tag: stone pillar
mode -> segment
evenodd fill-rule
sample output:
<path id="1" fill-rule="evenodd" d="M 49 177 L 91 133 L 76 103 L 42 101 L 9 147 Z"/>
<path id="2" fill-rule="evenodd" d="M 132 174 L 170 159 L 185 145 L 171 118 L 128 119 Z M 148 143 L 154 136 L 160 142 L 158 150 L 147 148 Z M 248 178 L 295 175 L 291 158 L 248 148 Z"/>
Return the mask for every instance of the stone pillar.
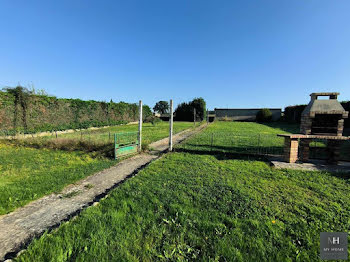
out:
<path id="1" fill-rule="evenodd" d="M 284 160 L 289 163 L 295 163 L 298 159 L 298 139 L 296 138 L 285 137 L 284 154 Z"/>
<path id="2" fill-rule="evenodd" d="M 341 142 L 338 140 L 328 140 L 327 145 L 327 147 L 328 159 L 327 159 L 330 164 L 337 164 L 339 160 L 340 156 L 340 146 Z"/>
<path id="3" fill-rule="evenodd" d="M 300 141 L 301 161 L 306 162 L 309 160 L 309 156 L 310 146 L 311 139 L 301 139 Z"/>

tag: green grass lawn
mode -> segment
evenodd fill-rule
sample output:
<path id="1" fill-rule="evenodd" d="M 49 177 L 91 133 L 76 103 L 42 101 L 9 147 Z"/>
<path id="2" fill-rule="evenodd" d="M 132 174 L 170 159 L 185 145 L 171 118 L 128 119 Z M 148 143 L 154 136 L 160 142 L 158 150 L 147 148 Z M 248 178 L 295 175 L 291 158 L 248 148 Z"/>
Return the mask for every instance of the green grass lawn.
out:
<path id="1" fill-rule="evenodd" d="M 93 158 L 87 154 L 80 152 L 67 152 L 59 150 L 39 149 L 29 148 L 4 144 L 0 144 L 0 215 L 12 211 L 16 208 L 24 205 L 31 201 L 39 198 L 54 191 L 60 191 L 65 186 L 94 173 L 115 164 L 115 161 L 105 158 Z"/>
<path id="2" fill-rule="evenodd" d="M 44 235 L 30 244 L 27 250 L 19 256 L 18 261 L 183 261 L 187 260 L 206 261 L 319 261 L 319 232 L 350 231 L 350 192 L 349 175 L 334 175 L 324 172 L 312 172 L 272 169 L 267 163 L 258 161 L 236 160 L 210 155 L 200 155 L 184 153 L 172 153 L 153 163 L 134 177 L 112 191 L 108 198 L 101 201 L 100 205 L 88 208 L 75 219 L 62 225 L 57 229 Z"/>
<path id="3" fill-rule="evenodd" d="M 276 123 L 271 123 L 267 125 L 248 122 L 220 122 L 218 121 L 213 123 L 204 131 L 177 147 L 179 148 L 194 151 L 210 152 L 214 151 L 232 153 L 250 153 L 254 154 L 258 153 L 281 154 L 283 153 L 284 138 L 276 136 L 277 134 L 288 133 L 297 133 L 299 130 L 299 126 L 294 124 Z"/>
<path id="4" fill-rule="evenodd" d="M 299 133 L 299 125 L 276 122 L 267 124 L 261 124 L 250 122 L 220 122 L 218 121 L 213 123 L 204 131 L 176 147 L 179 149 L 191 152 L 197 152 L 208 153 L 219 152 L 256 155 L 258 154 L 263 155 L 283 155 L 284 137 L 278 137 L 277 134 L 290 133 Z M 314 158 L 327 159 L 326 142 L 324 139 L 319 141 L 313 141 L 310 145 L 310 157 Z M 350 141 L 344 141 L 341 146 L 341 160 L 350 161 Z"/>
<path id="5" fill-rule="evenodd" d="M 79 134 L 67 134 L 64 139 L 43 138 L 27 139 L 19 141 L 7 141 L 0 142 L 0 215 L 13 211 L 16 208 L 24 205 L 31 201 L 39 198 L 50 193 L 62 190 L 65 186 L 117 163 L 112 158 L 97 156 L 95 151 L 102 150 L 107 146 L 108 152 L 112 151 L 112 142 L 103 141 L 99 141 L 99 137 L 108 136 L 108 132 L 120 132 L 133 131 L 137 130 L 137 125 L 127 125 L 92 131 L 90 135 L 96 137 L 93 143 L 83 142 L 79 141 Z M 147 143 L 153 142 L 168 136 L 168 123 L 162 122 L 155 126 L 146 123 L 143 127 L 143 140 Z M 193 127 L 193 123 L 185 122 L 174 122 L 174 133 Z M 89 155 L 82 151 L 89 149 Z M 52 140 L 56 143 L 48 144 Z M 78 143 L 71 143 L 74 139 Z M 51 145 L 51 149 L 44 148 Z M 73 152 L 67 152 L 63 150 L 68 150 Z"/>

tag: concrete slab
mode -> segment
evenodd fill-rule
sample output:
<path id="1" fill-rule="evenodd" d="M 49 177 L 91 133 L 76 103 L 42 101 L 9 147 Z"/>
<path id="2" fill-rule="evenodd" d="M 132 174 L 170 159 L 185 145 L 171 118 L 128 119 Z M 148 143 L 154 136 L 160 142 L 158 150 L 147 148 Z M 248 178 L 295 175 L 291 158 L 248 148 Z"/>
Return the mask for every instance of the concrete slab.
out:
<path id="1" fill-rule="evenodd" d="M 339 162 L 338 165 L 332 165 L 323 160 L 310 160 L 310 162 L 304 163 L 300 162 L 294 163 L 288 163 L 280 159 L 272 159 L 274 160 L 270 160 L 271 165 L 276 168 L 279 169 L 292 169 L 297 170 L 314 171 L 318 171 L 339 172 L 350 172 L 350 162 Z"/>

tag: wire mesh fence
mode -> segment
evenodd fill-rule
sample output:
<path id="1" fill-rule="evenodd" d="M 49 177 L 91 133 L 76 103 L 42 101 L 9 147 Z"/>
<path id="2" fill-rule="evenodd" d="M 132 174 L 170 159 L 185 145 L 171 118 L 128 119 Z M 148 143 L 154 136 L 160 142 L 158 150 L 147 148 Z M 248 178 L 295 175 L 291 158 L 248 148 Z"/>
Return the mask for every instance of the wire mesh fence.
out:
<path id="1" fill-rule="evenodd" d="M 327 146 L 329 142 L 325 139 L 313 139 L 310 144 L 309 158 L 314 159 L 328 159 L 329 155 L 329 150 Z M 343 161 L 350 161 L 350 141 L 346 140 L 348 141 L 339 141 L 340 152 L 339 159 Z"/>
<path id="2" fill-rule="evenodd" d="M 203 132 L 178 145 L 175 149 L 179 151 L 202 153 L 208 153 L 210 154 L 217 153 L 251 155 L 262 156 L 282 156 L 284 152 L 284 137 L 279 137 L 275 134 L 246 134 L 248 135 L 237 134 L 233 132 Z M 315 159 L 327 159 L 329 154 L 327 147 L 327 139 L 314 139 L 310 144 L 310 158 Z M 346 161 L 350 161 L 350 141 L 342 141 L 340 144 L 340 160 Z"/>
<path id="3" fill-rule="evenodd" d="M 177 150 L 203 152 L 213 153 L 214 152 L 253 155 L 283 155 L 283 151 L 284 139 L 273 134 L 256 134 L 238 135 L 232 132 L 204 132 L 206 133 L 199 134 L 193 137 L 184 143 L 181 144 L 176 147 Z"/>
<path id="4" fill-rule="evenodd" d="M 138 138 L 139 134 L 136 130 L 136 132 L 124 132 L 116 133 L 115 136 L 115 144 L 122 145 L 126 145 L 134 143 L 136 144 L 138 142 Z"/>

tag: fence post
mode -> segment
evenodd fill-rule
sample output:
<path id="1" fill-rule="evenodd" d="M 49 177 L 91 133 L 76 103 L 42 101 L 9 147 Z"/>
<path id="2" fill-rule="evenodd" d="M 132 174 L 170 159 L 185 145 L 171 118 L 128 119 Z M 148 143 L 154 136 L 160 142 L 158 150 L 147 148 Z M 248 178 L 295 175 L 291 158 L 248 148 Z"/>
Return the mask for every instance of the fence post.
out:
<path id="1" fill-rule="evenodd" d="M 207 108 L 207 115 L 206 120 L 207 118 L 207 124 L 209 124 L 209 110 Z"/>
<path id="2" fill-rule="evenodd" d="M 196 108 L 194 108 L 194 127 L 196 123 Z"/>
<path id="3" fill-rule="evenodd" d="M 170 120 L 169 129 L 169 151 L 172 151 L 173 149 L 173 101 L 174 100 L 170 99 L 170 115 L 169 122 Z"/>
<path id="4" fill-rule="evenodd" d="M 139 121 L 138 138 L 138 151 L 141 152 L 142 148 L 142 144 L 141 146 L 142 140 L 142 102 L 140 99 L 139 104 Z"/>
<path id="5" fill-rule="evenodd" d="M 117 139 L 117 135 L 115 132 L 114 137 L 114 149 L 113 147 L 114 153 L 114 159 L 116 160 L 117 159 L 116 150 Z"/>

